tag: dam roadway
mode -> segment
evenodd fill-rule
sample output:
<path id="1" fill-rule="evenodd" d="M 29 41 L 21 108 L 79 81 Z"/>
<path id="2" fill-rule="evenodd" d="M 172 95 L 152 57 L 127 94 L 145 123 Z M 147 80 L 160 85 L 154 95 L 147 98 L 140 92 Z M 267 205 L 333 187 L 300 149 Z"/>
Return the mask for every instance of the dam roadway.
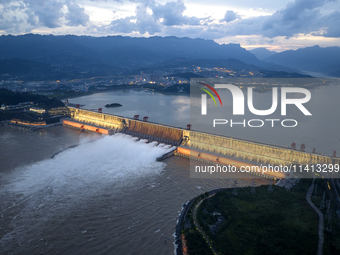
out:
<path id="1" fill-rule="evenodd" d="M 213 164 L 235 165 L 237 168 L 242 165 L 251 166 L 267 165 L 276 166 L 302 165 L 331 164 L 340 164 L 340 158 L 335 156 L 328 156 L 294 149 L 286 147 L 273 145 L 230 137 L 207 133 L 156 123 L 110 114 L 70 107 L 68 107 L 68 116 L 71 118 L 63 120 L 63 125 L 81 130 L 111 135 L 117 133 L 122 133 L 137 137 L 171 145 L 178 147 L 174 154 L 176 155 Z M 281 178 L 290 178 L 290 174 L 279 172 L 267 172 L 264 177 Z"/>

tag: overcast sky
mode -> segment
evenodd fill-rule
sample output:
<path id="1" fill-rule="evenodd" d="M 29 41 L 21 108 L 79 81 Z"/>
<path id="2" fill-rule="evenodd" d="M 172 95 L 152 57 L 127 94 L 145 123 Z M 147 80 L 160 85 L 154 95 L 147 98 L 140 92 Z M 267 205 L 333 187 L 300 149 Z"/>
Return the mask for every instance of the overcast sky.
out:
<path id="1" fill-rule="evenodd" d="M 105 0 L 0 0 L 0 34 L 19 34 L 32 33 L 62 35 L 67 34 L 101 36 L 116 35 L 144 37 L 155 36 L 172 36 L 211 39 L 219 43 L 239 43 L 243 47 L 250 49 L 258 47 L 265 47 L 269 49 L 279 51 L 316 45 L 325 46 L 340 46 L 340 0 L 264 0 L 260 1 L 252 0 L 236 0 L 232 1 L 210 0 Z"/>

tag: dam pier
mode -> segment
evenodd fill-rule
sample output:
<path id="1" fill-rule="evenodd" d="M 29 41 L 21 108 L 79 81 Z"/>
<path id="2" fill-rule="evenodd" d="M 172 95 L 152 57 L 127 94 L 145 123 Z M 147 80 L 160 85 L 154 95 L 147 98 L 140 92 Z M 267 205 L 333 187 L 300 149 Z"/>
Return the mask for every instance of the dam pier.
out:
<path id="1" fill-rule="evenodd" d="M 327 156 L 313 152 L 307 152 L 303 150 L 296 150 L 293 145 L 292 148 L 267 144 L 263 143 L 191 130 L 189 124 L 187 129 L 156 123 L 148 122 L 146 116 L 143 120 L 139 120 L 137 115 L 133 118 L 93 111 L 70 107 L 68 107 L 68 118 L 62 120 L 62 124 L 65 126 L 88 132 L 93 132 L 108 135 L 113 135 L 117 132 L 153 142 L 163 143 L 175 149 L 168 155 L 160 158 L 160 160 L 173 155 L 179 156 L 211 164 L 230 165 L 240 168 L 242 166 L 247 166 L 251 167 L 263 165 L 281 166 L 302 165 L 340 165 L 340 159 L 334 151 L 333 156 Z M 275 172 L 271 171 L 264 174 L 259 172 L 253 174 L 268 178 L 290 178 L 290 173 Z"/>

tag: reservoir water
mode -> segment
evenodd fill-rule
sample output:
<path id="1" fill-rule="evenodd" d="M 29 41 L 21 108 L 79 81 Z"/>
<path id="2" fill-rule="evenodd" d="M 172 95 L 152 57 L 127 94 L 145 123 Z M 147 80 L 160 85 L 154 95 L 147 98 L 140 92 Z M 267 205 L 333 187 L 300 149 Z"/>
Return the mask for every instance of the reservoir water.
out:
<path id="1" fill-rule="evenodd" d="M 293 128 L 285 128 L 279 125 L 272 128 L 269 121 L 264 127 L 258 128 L 242 127 L 238 126 L 230 128 L 230 125 L 220 125 L 213 129 L 211 128 L 214 110 L 213 101 L 209 100 L 210 110 L 208 116 L 211 119 L 200 123 L 190 113 L 196 105 L 194 101 L 190 103 L 190 97 L 186 95 L 167 95 L 156 93 L 141 91 L 129 91 L 106 93 L 100 93 L 68 100 L 72 103 L 84 105 L 82 108 L 96 110 L 102 108 L 103 112 L 121 115 L 132 118 L 137 114 L 142 118 L 147 115 L 150 122 L 157 122 L 184 128 L 190 123 L 193 130 L 206 131 L 213 133 L 265 143 L 288 147 L 294 142 L 299 150 L 301 144 L 305 144 L 306 150 L 312 152 L 313 148 L 316 148 L 316 152 L 331 156 L 334 150 L 340 152 L 340 134 L 338 131 L 340 124 L 340 115 L 337 110 L 340 109 L 340 85 L 336 85 L 310 89 L 312 99 L 304 105 L 311 112 L 312 116 L 304 116 L 298 108 L 292 105 L 287 106 L 287 116 L 281 116 L 280 107 L 272 114 L 268 116 L 259 116 L 253 115 L 246 111 L 244 116 L 232 116 L 232 101 L 231 94 L 224 90 L 217 90 L 223 99 L 226 110 L 226 114 L 222 116 L 219 114 L 214 118 L 233 119 L 240 122 L 244 119 L 294 119 L 298 121 L 298 125 Z M 254 106 L 257 109 L 270 109 L 272 102 L 272 93 L 270 91 L 262 93 L 254 91 Z M 119 103 L 123 105 L 122 107 L 112 108 L 105 108 L 104 106 L 109 103 Z M 197 105 L 201 104 L 198 99 Z"/>

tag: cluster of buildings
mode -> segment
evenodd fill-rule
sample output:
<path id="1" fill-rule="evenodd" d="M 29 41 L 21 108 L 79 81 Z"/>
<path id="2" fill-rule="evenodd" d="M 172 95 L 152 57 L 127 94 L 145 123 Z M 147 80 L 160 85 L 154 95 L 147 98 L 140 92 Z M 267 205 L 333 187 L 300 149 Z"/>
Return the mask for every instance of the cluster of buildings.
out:
<path id="1" fill-rule="evenodd" d="M 147 74 L 141 71 L 139 75 L 112 76 L 67 80 L 45 81 L 24 81 L 14 80 L 0 81 L 0 88 L 5 88 L 17 92 L 30 92 L 44 94 L 49 94 L 67 91 L 73 91 L 77 92 L 93 90 L 105 90 L 117 85 L 133 85 L 154 84 L 164 86 L 170 86 L 178 84 L 190 84 L 190 75 L 193 74 L 199 75 L 203 77 L 210 78 L 244 77 L 261 77 L 261 73 L 258 71 L 236 71 L 231 69 L 215 67 L 200 67 L 194 66 L 189 68 L 185 67 L 173 68 L 167 71 L 161 70 L 154 71 L 152 74 Z"/>
<path id="2" fill-rule="evenodd" d="M 0 108 L 2 110 L 25 110 L 23 111 L 29 110 L 29 111 L 37 113 L 42 114 L 46 113 L 46 110 L 41 108 L 35 107 L 34 106 L 34 102 L 24 102 L 14 105 L 8 105 L 2 104 Z"/>
<path id="3" fill-rule="evenodd" d="M 211 68 L 203 67 L 196 67 L 192 69 L 194 73 L 201 75 L 208 78 L 226 78 L 237 77 L 252 78 L 256 77 L 257 78 L 262 77 L 262 73 L 259 71 L 252 70 L 252 71 L 247 70 L 243 70 L 237 71 L 231 69 L 225 68 L 221 68 L 215 67 Z"/>
<path id="4" fill-rule="evenodd" d="M 26 108 L 34 104 L 32 103 L 34 102 L 22 102 L 24 103 L 20 103 L 16 105 L 8 105 L 2 104 L 1 106 L 1 110 L 12 110 L 17 109 Z"/>

